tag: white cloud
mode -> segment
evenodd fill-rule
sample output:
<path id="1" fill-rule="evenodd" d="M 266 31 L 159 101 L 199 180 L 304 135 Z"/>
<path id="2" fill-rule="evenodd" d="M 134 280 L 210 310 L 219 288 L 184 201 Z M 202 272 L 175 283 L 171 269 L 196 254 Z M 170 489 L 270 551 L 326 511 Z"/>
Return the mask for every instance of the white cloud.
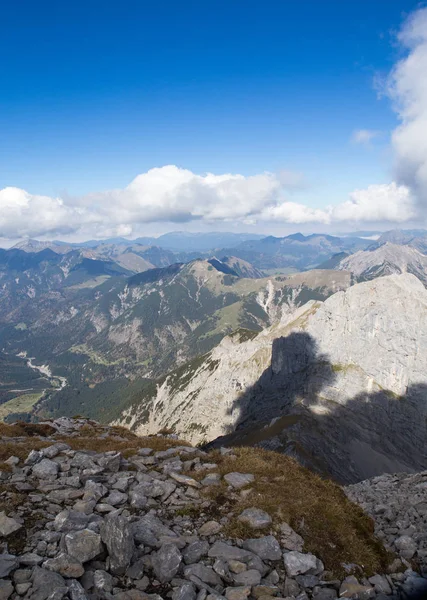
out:
<path id="1" fill-rule="evenodd" d="M 407 187 L 403 185 L 398 185 L 394 182 L 390 184 L 372 185 L 365 189 L 357 190 L 352 193 L 349 200 L 333 208 L 331 216 L 333 221 L 354 222 L 385 222 L 402 223 L 409 220 L 415 216 L 413 197 Z"/>
<path id="2" fill-rule="evenodd" d="M 6 188 L 0 191 L 0 236 L 14 238 L 29 236 L 54 236 L 74 233 L 89 237 L 130 236 L 138 233 L 142 224 L 157 223 L 180 223 L 194 221 L 202 221 L 206 224 L 234 222 L 248 224 L 260 222 L 301 224 L 314 223 L 327 225 L 340 222 L 374 222 L 383 221 L 400 223 L 413 216 L 413 200 L 408 188 L 395 184 L 371 186 L 366 189 L 353 192 L 348 200 L 334 207 L 313 208 L 300 203 L 289 201 L 286 194 L 287 188 L 294 189 L 301 179 L 286 172 L 275 174 L 267 172 L 249 177 L 231 174 L 216 175 L 210 174 L 198 175 L 186 170 L 170 165 L 152 169 L 136 177 L 126 188 L 92 194 L 78 198 L 54 198 L 31 194 L 17 188 Z"/>
<path id="3" fill-rule="evenodd" d="M 366 129 L 360 129 L 354 131 L 351 138 L 351 142 L 358 144 L 369 145 L 373 139 L 381 135 L 381 131 Z"/>
<path id="4" fill-rule="evenodd" d="M 426 209 L 427 201 L 427 7 L 413 13 L 404 24 L 398 36 L 399 41 L 406 55 L 396 64 L 389 77 L 387 83 L 386 90 L 394 102 L 394 106 L 401 123 L 392 134 L 392 143 L 395 155 L 395 171 L 398 181 L 404 183 L 412 189 L 420 208 Z"/>

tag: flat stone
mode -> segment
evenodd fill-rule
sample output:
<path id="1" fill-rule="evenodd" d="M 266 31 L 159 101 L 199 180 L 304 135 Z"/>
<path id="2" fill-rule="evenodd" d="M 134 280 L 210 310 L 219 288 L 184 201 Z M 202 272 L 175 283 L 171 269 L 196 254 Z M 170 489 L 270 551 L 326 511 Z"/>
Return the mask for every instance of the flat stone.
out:
<path id="1" fill-rule="evenodd" d="M 229 560 L 228 563 L 229 570 L 233 573 L 237 574 L 247 570 L 247 568 L 246 564 L 240 561 L 234 560 Z"/>
<path id="2" fill-rule="evenodd" d="M 227 587 L 225 591 L 225 597 L 229 600 L 246 600 L 251 592 L 251 586 L 239 586 L 237 587 Z"/>
<path id="3" fill-rule="evenodd" d="M 173 471 L 169 473 L 169 477 L 170 477 L 179 483 L 185 485 L 196 488 L 200 488 L 201 484 L 197 481 L 194 479 L 190 477 L 177 472 Z"/>
<path id="4" fill-rule="evenodd" d="M 46 560 L 43 564 L 43 568 L 47 569 L 54 572 L 58 573 L 64 577 L 75 578 L 81 577 L 84 572 L 84 568 L 81 562 L 75 558 L 63 552 L 54 558 Z"/>
<path id="5" fill-rule="evenodd" d="M 282 556 L 282 552 L 279 544 L 275 537 L 271 536 L 272 535 L 254 539 L 248 539 L 243 542 L 243 548 L 252 552 L 258 556 L 263 560 L 280 560 Z"/>
<path id="6" fill-rule="evenodd" d="M 0 535 L 6 537 L 17 531 L 23 527 L 23 525 L 19 523 L 14 519 L 8 517 L 3 510 L 0 514 Z"/>
<path id="7" fill-rule="evenodd" d="M 101 536 L 93 531 L 88 529 L 83 529 L 83 530 L 67 533 L 64 539 L 66 548 L 69 555 L 79 560 L 83 563 L 87 562 L 93 559 L 102 552 L 102 545 Z"/>
<path id="8" fill-rule="evenodd" d="M 225 543 L 217 540 L 208 552 L 208 557 L 219 558 L 226 560 L 237 560 L 244 561 L 245 559 L 249 559 L 255 555 L 251 552 Z"/>
<path id="9" fill-rule="evenodd" d="M 171 581 L 175 576 L 179 570 L 182 561 L 182 557 L 181 553 L 175 544 L 164 544 L 157 553 L 153 555 L 151 560 L 154 573 L 161 583 L 165 583 Z"/>
<path id="10" fill-rule="evenodd" d="M 39 565 L 44 560 L 43 557 L 35 553 L 26 553 L 20 556 L 19 557 L 19 562 L 21 565 L 28 566 L 32 566 Z"/>
<path id="11" fill-rule="evenodd" d="M 301 574 L 318 574 L 323 571 L 323 563 L 312 554 L 304 554 L 297 551 L 291 551 L 284 554 L 284 563 L 287 574 L 290 577 L 294 577 Z"/>
<path id="12" fill-rule="evenodd" d="M 211 567 L 205 566 L 200 563 L 187 566 L 184 571 L 184 576 L 189 579 L 193 576 L 208 584 L 212 586 L 222 585 L 222 581 L 218 574 Z"/>
<path id="13" fill-rule="evenodd" d="M 16 556 L 6 553 L 2 553 L 0 556 L 0 578 L 7 577 L 11 571 L 18 568 L 19 564 L 19 560 Z"/>
<path id="14" fill-rule="evenodd" d="M 214 521 L 208 521 L 202 525 L 198 531 L 199 535 L 203 536 L 207 536 L 216 535 L 222 528 L 222 527 L 218 522 Z"/>
<path id="15" fill-rule="evenodd" d="M 268 527 L 272 523 L 272 519 L 270 515 L 264 511 L 257 508 L 254 507 L 245 509 L 238 517 L 238 520 L 248 525 L 254 529 L 262 529 Z"/>
<path id="16" fill-rule="evenodd" d="M 224 476 L 225 481 L 235 489 L 240 489 L 253 482 L 255 478 L 253 474 L 245 474 L 237 472 L 231 472 Z"/>
<path id="17" fill-rule="evenodd" d="M 352 582 L 343 582 L 340 588 L 339 593 L 339 598 L 356 598 L 359 600 L 367 600 L 375 596 L 375 592 L 373 587 L 364 585 L 358 583 Z"/>
<path id="18" fill-rule="evenodd" d="M 43 458 L 41 461 L 34 465 L 32 472 L 34 476 L 38 477 L 40 479 L 48 479 L 57 477 L 59 469 L 59 464 L 47 458 Z"/>
<path id="19" fill-rule="evenodd" d="M 234 582 L 238 585 L 243 586 L 256 586 L 260 584 L 261 580 L 261 574 L 258 570 L 252 569 L 243 572 L 235 575 L 233 577 Z"/>
<path id="20" fill-rule="evenodd" d="M 277 596 L 279 590 L 278 586 L 261 584 L 261 585 L 254 586 L 252 590 L 252 594 L 255 598 L 270 597 Z"/>

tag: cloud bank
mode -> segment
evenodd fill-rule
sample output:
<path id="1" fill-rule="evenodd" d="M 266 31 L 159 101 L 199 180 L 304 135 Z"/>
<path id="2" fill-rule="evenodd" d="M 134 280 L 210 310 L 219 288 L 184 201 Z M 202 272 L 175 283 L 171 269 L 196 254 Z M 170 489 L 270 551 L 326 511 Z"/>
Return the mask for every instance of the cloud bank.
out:
<path id="1" fill-rule="evenodd" d="M 337 206 L 318 209 L 287 200 L 287 185 L 291 190 L 295 185 L 295 177 L 287 172 L 276 174 L 268 172 L 248 177 L 232 174 L 216 175 L 210 174 L 200 175 L 173 165 L 152 169 L 138 176 L 125 188 L 74 198 L 54 198 L 32 194 L 17 188 L 6 188 L 0 191 L 0 236 L 12 238 L 84 233 L 97 237 L 116 235 L 132 235 L 144 224 L 165 222 L 182 223 L 193 221 L 202 221 L 206 223 L 237 222 L 252 224 L 259 222 L 273 222 L 299 224 L 308 223 L 329 224 L 337 222 L 374 222 L 381 221 L 402 222 L 412 214 L 412 201 L 408 188 L 394 184 L 373 186 L 353 192 L 348 200 Z"/>

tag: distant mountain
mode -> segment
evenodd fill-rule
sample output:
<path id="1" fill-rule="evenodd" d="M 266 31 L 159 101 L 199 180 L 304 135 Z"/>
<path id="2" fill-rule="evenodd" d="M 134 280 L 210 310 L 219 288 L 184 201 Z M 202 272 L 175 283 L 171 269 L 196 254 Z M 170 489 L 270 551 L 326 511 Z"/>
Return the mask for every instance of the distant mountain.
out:
<path id="1" fill-rule="evenodd" d="M 316 268 L 321 269 L 334 269 L 338 267 L 341 262 L 342 261 L 349 256 L 349 254 L 345 252 L 341 252 L 334 255 L 329 259 L 323 262 L 316 267 Z"/>
<path id="2" fill-rule="evenodd" d="M 257 269 L 252 265 L 246 261 L 233 256 L 228 256 L 220 258 L 221 262 L 228 265 L 238 276 L 246 278 L 261 278 L 266 276 L 261 270 Z"/>
<path id="3" fill-rule="evenodd" d="M 324 299 L 337 290 L 347 288 L 350 283 L 350 274 L 330 271 L 317 271 L 298 274 L 290 277 L 274 277 L 263 279 L 242 279 L 224 272 L 218 260 L 196 261 L 187 265 L 178 265 L 138 274 L 129 279 L 125 286 L 116 284 L 105 291 L 99 302 L 88 296 L 79 306 L 79 314 L 73 314 L 64 303 L 50 318 L 52 324 L 38 322 L 32 326 L 34 333 L 44 341 L 51 354 L 43 357 L 57 369 L 60 365 L 66 366 L 70 385 L 52 396 L 43 408 L 44 414 L 75 414 L 79 412 L 92 415 L 97 409 L 99 418 L 117 418 L 128 404 L 141 402 L 141 394 L 150 394 L 164 383 L 167 371 L 170 385 L 176 379 L 178 391 L 190 377 L 193 370 L 204 360 L 203 355 L 211 350 L 227 335 L 235 331 L 239 339 L 250 339 L 268 325 L 283 320 L 299 306 L 312 299 Z M 14 342 L 24 345 L 32 342 L 19 331 Z M 55 326 L 57 314 L 69 314 L 67 323 L 63 320 Z M 141 404 L 137 423 L 149 415 Z M 132 385 L 124 379 L 132 375 Z M 107 386 L 102 382 L 115 379 Z M 78 307 L 74 298 L 71 306 Z"/>
<path id="4" fill-rule="evenodd" d="M 350 253 L 368 247 L 371 241 L 358 238 L 342 238 L 321 234 L 314 234 L 306 236 L 300 233 L 280 238 L 269 236 L 262 239 L 243 242 L 231 250 L 223 250 L 223 254 L 230 254 L 249 262 L 255 267 L 262 270 L 279 268 L 292 267 L 298 270 L 307 270 L 315 267 L 324 261 L 341 252 L 346 252 Z"/>
<path id="5" fill-rule="evenodd" d="M 168 249 L 182 252 L 207 251 L 225 247 L 234 247 L 243 242 L 249 240 L 257 240 L 262 239 L 266 235 L 243 233 L 217 232 L 196 233 L 182 232 L 171 232 L 160 236 L 154 240 L 153 244 Z M 135 242 L 144 243 L 145 238 L 138 238 Z"/>
<path id="6" fill-rule="evenodd" d="M 380 246 L 358 252 L 342 259 L 336 264 L 332 268 L 351 272 L 357 281 L 365 281 L 392 274 L 408 273 L 412 273 L 427 286 L 427 256 L 421 253 L 416 249 L 409 246 L 403 246 L 387 242 Z"/>
<path id="7" fill-rule="evenodd" d="M 64 254 L 59 254 L 47 247 L 34 253 L 15 248 L 10 250 L 0 249 L 0 284 L 2 291 L 0 298 L 0 323 L 10 311 L 18 311 L 21 305 L 30 302 L 36 304 L 37 300 L 50 292 L 63 293 L 65 289 L 76 287 L 93 287 L 111 277 L 129 276 L 132 272 L 111 260 L 105 260 L 88 258 L 83 251 L 75 249 Z"/>

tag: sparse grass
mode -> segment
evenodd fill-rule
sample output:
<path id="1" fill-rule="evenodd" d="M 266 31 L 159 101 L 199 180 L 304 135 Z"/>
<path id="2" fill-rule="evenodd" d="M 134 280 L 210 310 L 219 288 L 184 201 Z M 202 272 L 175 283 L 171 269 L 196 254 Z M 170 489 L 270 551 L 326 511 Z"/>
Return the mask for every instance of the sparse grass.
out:
<path id="1" fill-rule="evenodd" d="M 392 557 L 385 549 L 382 544 L 374 535 L 374 522 L 359 507 L 348 500 L 340 486 L 313 473 L 300 465 L 293 459 L 277 453 L 256 448 L 242 448 L 234 449 L 237 458 L 222 456 L 217 450 L 209 454 L 209 461 L 217 463 L 221 475 L 234 471 L 255 474 L 255 481 L 250 485 L 251 493 L 245 498 L 237 494 L 231 499 L 227 499 L 226 484 L 223 480 L 219 485 L 210 487 L 205 492 L 212 502 L 217 518 L 233 512 L 233 516 L 223 533 L 234 538 L 245 538 L 265 535 L 264 531 L 255 531 L 237 520 L 238 515 L 246 508 L 254 506 L 264 510 L 272 516 L 275 529 L 283 522 L 289 523 L 305 540 L 305 552 L 311 552 L 323 560 L 325 567 L 338 577 L 345 576 L 342 563 L 354 563 L 360 566 L 367 575 L 384 572 Z M 205 472 L 190 473 L 194 478 L 202 479 Z"/>

